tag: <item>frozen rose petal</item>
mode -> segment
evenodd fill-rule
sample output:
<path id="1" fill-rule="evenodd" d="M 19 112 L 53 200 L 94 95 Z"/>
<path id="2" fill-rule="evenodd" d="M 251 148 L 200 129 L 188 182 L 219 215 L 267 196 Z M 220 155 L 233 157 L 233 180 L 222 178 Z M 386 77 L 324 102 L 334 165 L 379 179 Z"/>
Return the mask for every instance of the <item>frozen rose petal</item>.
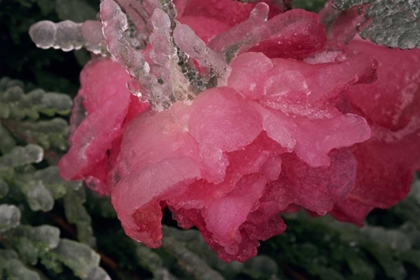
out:
<path id="1" fill-rule="evenodd" d="M 285 230 L 286 226 L 281 218 L 274 219 L 270 219 L 271 222 L 276 222 L 275 226 L 267 232 L 259 232 L 255 235 L 253 230 L 249 227 L 244 225 L 240 230 L 240 243 L 236 244 L 231 247 L 225 248 L 215 241 L 211 232 L 206 228 L 206 224 L 200 211 L 192 209 L 192 210 L 179 209 L 179 210 L 174 211 L 174 217 L 182 227 L 194 225 L 199 229 L 204 239 L 212 249 L 216 251 L 219 257 L 226 262 L 237 260 L 243 262 L 257 254 L 257 248 L 259 244 L 258 240 L 265 236 L 268 232 L 273 233 L 280 233 Z M 234 252 L 230 250 L 234 248 Z"/>
<path id="2" fill-rule="evenodd" d="M 420 63 L 420 50 L 412 50 L 406 51 L 377 46 L 371 43 L 360 40 L 352 40 L 349 45 L 350 49 L 370 54 L 379 62 L 377 71 L 378 81 L 368 85 L 357 85 L 349 89 L 346 94 L 352 104 L 362 111 L 363 115 L 367 116 L 369 120 L 375 123 L 395 130 L 404 127 L 409 122 L 412 115 L 418 113 L 420 94 L 420 71 L 418 67 Z"/>
<path id="3" fill-rule="evenodd" d="M 357 28 L 356 28 L 358 24 L 366 20 L 366 19 L 360 12 L 360 7 L 354 7 L 341 12 L 338 17 L 334 21 L 329 28 L 327 36 L 331 40 L 337 40 L 341 42 L 348 43 L 356 34 Z M 330 7 L 325 7 L 325 14 L 327 14 L 327 10 Z"/>
<path id="4" fill-rule="evenodd" d="M 252 106 L 249 105 L 235 90 L 225 87 L 210 89 L 202 93 L 195 99 L 191 109 L 191 114 L 188 125 L 189 132 L 198 142 L 202 146 L 208 146 L 220 149 L 227 152 L 236 150 L 247 145 L 252 142 L 261 131 L 261 120 L 259 115 Z"/>
<path id="5" fill-rule="evenodd" d="M 353 114 L 342 115 L 336 111 L 334 116 L 327 118 L 312 119 L 305 117 L 297 117 L 291 118 L 279 111 L 263 109 L 260 107 L 259 109 L 264 119 L 263 124 L 263 128 L 267 133 L 267 135 L 289 151 L 294 151 L 300 158 L 313 167 L 328 166 L 330 162 L 328 154 L 332 149 L 351 146 L 355 143 L 363 142 L 371 136 L 370 129 L 365 119 Z"/>
<path id="6" fill-rule="evenodd" d="M 107 151 L 113 147 L 115 147 L 114 142 L 121 134 L 120 130 L 124 128 L 129 119 L 145 110 L 149 105 L 141 103 L 135 98 L 131 94 L 126 88 L 125 84 L 130 78 L 124 69 L 117 63 L 108 59 L 96 59 L 87 64 L 81 74 L 81 81 L 82 87 L 78 94 L 78 100 L 72 113 L 72 130 L 70 139 L 71 147 L 69 151 L 61 160 L 59 164 L 61 176 L 66 179 L 80 179 L 84 177 L 89 177 L 88 182 L 95 185 L 100 193 L 104 194 L 108 192 L 104 186 L 106 183 L 106 173 L 108 168 L 107 164 L 108 160 Z M 83 106 L 85 113 L 81 112 L 80 107 Z M 87 115 L 82 121 L 80 119 L 82 115 Z M 98 166 L 106 166 L 106 168 L 98 168 Z M 108 78 L 112 75 L 112 79 Z"/>
<path id="7" fill-rule="evenodd" d="M 319 17 L 314 13 L 310 13 L 303 10 L 292 10 L 282 14 L 278 15 L 271 19 L 267 23 L 272 31 L 272 35 L 268 39 L 261 42 L 256 46 L 249 50 L 253 52 L 262 52 L 269 57 L 296 58 L 304 57 L 322 49 L 326 41 L 325 28 L 319 21 Z"/>
<path id="8" fill-rule="evenodd" d="M 328 166 L 330 161 L 328 155 L 329 151 L 336 148 L 347 147 L 354 145 L 352 144 L 363 142 L 370 138 L 371 132 L 366 120 L 354 114 L 347 114 L 345 115 L 340 115 L 327 119 L 321 119 L 317 120 L 304 118 L 297 118 L 296 121 L 298 128 L 294 136 L 296 139 L 295 153 L 303 160 L 313 167 L 324 166 Z"/>
<path id="9" fill-rule="evenodd" d="M 71 147 L 69 151 L 59 162 L 60 174 L 64 179 L 80 179 L 85 178 L 86 185 L 104 196 L 110 193 L 110 189 L 107 184 L 107 179 L 109 170 L 115 160 L 115 153 L 119 151 L 120 137 L 127 122 L 147 108 L 148 104 L 141 103 L 131 95 L 124 85 L 130 77 L 118 63 L 108 59 L 95 59 L 87 64 L 81 74 L 81 81 L 82 87 L 78 94 L 72 114 L 71 121 L 72 126 L 70 139 Z M 107 78 L 113 76 L 112 80 Z"/>
<path id="10" fill-rule="evenodd" d="M 373 207 L 386 208 L 393 206 L 408 194 L 415 171 L 420 168 L 420 148 L 419 144 L 420 120 L 419 108 L 420 100 L 418 85 L 420 81 L 419 76 L 418 63 L 420 59 L 420 52 L 416 50 L 406 51 L 394 50 L 378 46 L 355 38 L 349 45 L 352 50 L 366 52 L 378 60 L 378 80 L 371 84 L 357 85 L 349 89 L 346 93 L 349 103 L 341 109 L 356 112 L 367 119 L 372 129 L 372 138 L 366 142 L 353 146 L 352 150 L 358 161 L 358 169 L 355 187 L 349 196 L 349 201 L 343 204 L 338 204 L 333 213 L 338 219 L 354 222 L 361 225 L 363 219 Z M 351 216 L 351 210 L 359 205 L 360 211 Z"/>
<path id="11" fill-rule="evenodd" d="M 196 142 L 183 128 L 176 120 L 170 110 L 157 113 L 149 112 L 141 115 L 132 120 L 125 130 L 124 136 L 121 145 L 121 149 L 116 166 L 113 171 L 113 176 L 121 177 L 131 173 L 134 167 L 138 170 L 142 170 L 147 167 L 156 164 L 167 159 L 182 156 L 189 157 L 199 162 L 198 147 Z"/>
<path id="12" fill-rule="evenodd" d="M 166 197 L 175 196 L 182 193 L 190 183 L 200 176 L 200 172 L 199 168 L 194 160 L 188 157 L 177 157 L 164 160 L 165 161 L 144 167 L 133 166 L 130 173 L 120 178 L 111 195 L 113 205 L 117 212 L 118 217 L 129 236 L 134 239 L 152 247 L 160 246 L 160 235 L 155 232 L 160 232 L 161 224 L 161 213 L 151 220 L 149 212 L 153 214 L 161 212 L 160 208 L 156 211 L 150 211 L 149 207 L 145 206 L 151 203 L 156 210 L 159 201 L 163 201 Z"/>
<path id="13" fill-rule="evenodd" d="M 364 204 L 352 199 L 350 196 L 349 198 L 344 201 L 339 202 L 335 204 L 334 208 L 331 210 L 330 214 L 336 219 L 340 221 L 353 223 L 359 226 L 363 226 L 363 222 L 366 217 L 370 211 L 374 209 L 374 207 L 369 205 Z"/>
<path id="14" fill-rule="evenodd" d="M 335 150 L 330 153 L 331 163 L 329 167 L 322 167 L 314 168 L 298 159 L 294 154 L 286 154 L 282 156 L 282 170 L 279 179 L 269 184 L 262 202 L 276 201 L 277 205 L 279 211 L 286 209 L 290 204 L 295 204 L 324 216 L 329 210 L 331 210 L 336 202 L 344 200 L 352 189 L 354 185 L 356 174 L 356 161 L 353 155 L 347 150 Z"/>
<path id="15" fill-rule="evenodd" d="M 210 42 L 210 40 L 217 36 L 220 33 L 225 31 L 230 28 L 230 26 L 222 22 L 215 19 L 203 17 L 204 16 L 197 16 L 191 15 L 193 16 L 185 16 L 178 19 L 180 23 L 185 24 L 189 26 L 194 30 L 195 34 L 199 37 L 206 43 Z"/>
<path id="16" fill-rule="evenodd" d="M 413 180 L 415 170 L 420 167 L 420 149 L 419 145 L 420 139 L 418 135 L 420 128 L 419 126 L 416 132 L 409 135 L 399 140 L 389 141 L 384 141 L 384 139 L 375 139 L 376 130 L 373 130 L 374 135 L 372 139 L 364 143 L 356 145 L 352 148 L 358 162 L 358 168 L 356 184 L 354 189 L 351 193 L 352 199 L 362 203 L 376 207 L 383 208 L 388 208 L 394 205 L 405 197 L 410 190 L 411 184 Z"/>
<path id="17" fill-rule="evenodd" d="M 360 53 L 352 53 L 345 50 L 338 49 L 334 51 L 325 51 L 316 55 L 332 53 L 333 60 L 321 63 L 312 61 L 313 64 L 306 63 L 301 61 L 281 59 L 273 59 L 274 67 L 267 76 L 266 82 L 264 95 L 261 99 L 261 103 L 266 106 L 281 110 L 287 113 L 291 113 L 299 115 L 313 115 L 318 118 L 322 112 L 327 107 L 331 107 L 332 103 L 345 90 L 350 86 L 364 80 L 369 80 L 376 68 L 376 61 L 368 55 Z"/>
<path id="18" fill-rule="evenodd" d="M 231 26 L 235 25 L 247 19 L 250 13 L 255 6 L 259 2 L 264 2 L 268 4 L 270 8 L 270 12 L 269 16 L 270 18 L 277 14 L 282 13 L 281 7 L 276 6 L 271 0 L 257 1 L 254 3 L 245 3 L 235 2 L 231 0 L 210 0 L 206 1 L 196 0 L 190 0 L 184 9 L 182 15 L 183 17 L 188 16 L 202 16 L 208 18 L 213 18 L 225 23 Z"/>
<path id="19" fill-rule="evenodd" d="M 224 246 L 226 251 L 230 250 L 230 254 L 237 254 L 237 246 L 241 239 L 240 234 L 238 231 L 239 227 L 245 222 L 248 215 L 256 205 L 264 190 L 266 182 L 266 180 L 261 176 L 250 175 L 245 177 L 240 181 L 239 181 L 235 190 L 230 193 L 225 197 L 213 200 L 211 204 L 206 207 L 204 214 L 207 229 L 213 234 L 213 238 L 221 245 Z"/>
<path id="20" fill-rule="evenodd" d="M 110 190 L 108 187 L 107 183 L 108 171 L 109 173 L 108 158 L 106 157 L 102 159 L 102 160 L 95 164 L 95 168 L 87 175 L 86 176 L 85 182 L 86 186 L 98 193 L 102 195 L 108 195 L 110 194 Z"/>
<path id="21" fill-rule="evenodd" d="M 183 208 L 186 209 L 193 209 L 191 208 L 201 209 L 211 204 L 213 200 L 221 198 L 225 196 L 237 187 L 237 184 L 244 175 L 253 174 L 260 174 L 265 177 L 265 181 L 272 181 L 277 179 L 281 170 L 281 158 L 276 154 L 286 152 L 282 148 L 263 133 L 252 143 L 241 150 L 225 154 L 228 161 L 229 165 L 225 166 L 226 170 L 223 174 L 222 181 L 218 183 L 214 183 L 209 177 L 205 170 L 206 166 L 202 169 L 201 177 L 207 180 L 198 180 L 189 186 L 187 190 L 182 195 L 170 199 L 167 203 L 175 209 Z"/>
<path id="22" fill-rule="evenodd" d="M 261 53 L 244 53 L 233 60 L 230 65 L 232 69 L 231 75 L 229 77 L 227 82 L 228 86 L 237 90 L 241 96 L 250 100 L 255 100 L 260 98 L 266 90 L 264 80 L 267 80 L 267 72 L 273 68 L 273 64 L 270 59 Z"/>

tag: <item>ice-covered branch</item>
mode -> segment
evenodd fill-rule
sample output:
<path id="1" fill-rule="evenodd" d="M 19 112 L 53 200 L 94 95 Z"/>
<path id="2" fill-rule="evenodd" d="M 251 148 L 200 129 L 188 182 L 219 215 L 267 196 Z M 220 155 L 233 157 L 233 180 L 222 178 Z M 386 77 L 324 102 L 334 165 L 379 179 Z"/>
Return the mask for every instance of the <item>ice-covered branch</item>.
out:
<path id="1" fill-rule="evenodd" d="M 160 103 L 162 108 L 157 109 L 167 109 L 174 101 L 185 101 L 193 98 L 188 90 L 189 84 L 188 80 L 182 75 L 182 69 L 178 66 L 179 60 L 177 53 L 177 49 L 172 40 L 172 25 L 170 17 L 161 9 L 155 9 L 152 16 L 151 21 L 153 28 L 153 32 L 150 36 L 150 42 L 153 48 L 151 52 L 150 56 L 156 64 L 155 69 L 160 85 L 154 88 L 150 101 L 152 105 L 155 104 Z"/>
<path id="2" fill-rule="evenodd" d="M 260 42 L 270 37 L 271 32 L 268 26 L 266 25 L 269 9 L 268 5 L 264 3 L 258 3 L 251 13 L 249 19 L 220 34 L 209 43 L 209 47 L 214 51 L 223 53 L 224 56 L 227 62 L 230 62 L 239 52 L 246 51 Z"/>
<path id="3" fill-rule="evenodd" d="M 210 76 L 213 75 L 219 78 L 225 78 L 229 68 L 223 56 L 209 48 L 206 45 L 194 32 L 188 25 L 181 24 L 175 28 L 174 33 L 174 39 L 178 47 L 189 56 L 197 61 L 201 67 L 206 68 L 210 68 Z"/>
<path id="4" fill-rule="evenodd" d="M 139 79 L 148 75 L 150 68 L 143 55 L 139 52 L 131 47 L 127 41 L 125 32 L 128 30 L 128 23 L 126 15 L 121 10 L 121 9 L 115 1 L 111 0 L 104 0 L 101 4 L 100 8 L 101 12 L 101 17 L 103 29 L 103 33 L 107 42 L 107 47 L 110 52 L 127 70 L 135 79 Z"/>
<path id="5" fill-rule="evenodd" d="M 39 48 L 47 49 L 49 48 L 60 49 L 67 52 L 68 51 L 77 50 L 83 47 L 96 54 L 100 54 L 105 55 L 106 53 L 105 42 L 101 30 L 101 25 L 99 21 L 95 21 L 89 20 L 83 23 L 77 23 L 68 20 L 56 23 L 49 21 L 41 21 L 31 26 L 29 33 L 32 40 Z"/>

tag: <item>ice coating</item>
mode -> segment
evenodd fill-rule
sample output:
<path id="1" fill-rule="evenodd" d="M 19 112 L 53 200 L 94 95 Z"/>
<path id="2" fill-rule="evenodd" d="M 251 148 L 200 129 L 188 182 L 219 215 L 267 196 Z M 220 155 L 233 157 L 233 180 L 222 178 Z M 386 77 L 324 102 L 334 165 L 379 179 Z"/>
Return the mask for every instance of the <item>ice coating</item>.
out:
<path id="1" fill-rule="evenodd" d="M 63 175 L 70 179 L 83 178 L 99 192 L 111 195 L 113 205 L 127 235 L 151 247 L 157 247 L 161 245 L 163 208 L 168 207 L 181 228 L 197 227 L 208 244 L 226 261 L 244 261 L 255 255 L 260 242 L 284 231 L 287 227 L 279 215 L 304 209 L 319 216 L 330 213 L 338 219 L 360 224 L 367 213 L 375 207 L 389 207 L 406 195 L 414 169 L 419 168 L 417 75 L 412 64 L 402 64 L 404 76 L 391 77 L 392 69 L 397 69 L 390 60 L 381 58 L 392 54 L 352 42 L 349 48 L 343 44 L 326 40 L 325 30 L 316 14 L 298 10 L 281 13 L 286 5 L 276 6 L 272 0 L 243 3 L 226 0 L 217 1 L 177 0 L 178 14 L 170 1 L 103 0 L 101 6 L 101 18 L 108 49 L 115 60 L 93 60 L 82 73 L 82 88 L 76 103 L 84 105 L 86 112 L 78 105 L 74 111 L 71 140 L 72 148 L 60 164 Z M 395 53 L 395 61 L 409 61 L 418 65 L 417 53 Z M 148 99 L 154 110 L 147 110 L 125 87 L 126 83 L 137 96 Z M 135 41 L 145 37 L 149 44 L 144 48 L 136 46 Z M 141 7 L 145 19 L 140 22 L 137 13 Z M 403 90 L 387 84 L 406 85 Z M 375 83 L 375 70 L 380 75 Z"/>
<path id="2" fill-rule="evenodd" d="M 96 54 L 106 55 L 106 52 L 104 44 L 104 39 L 101 32 L 101 26 L 99 22 L 95 21 L 87 21 L 84 23 L 76 23 L 68 20 L 57 23 L 54 23 L 50 21 L 41 21 L 31 26 L 29 33 L 32 40 L 39 48 L 46 49 L 51 48 L 60 49 L 67 52 L 68 51 L 77 50 L 85 46 L 90 51 Z"/>
<path id="3" fill-rule="evenodd" d="M 205 45 L 205 42 L 200 39 L 189 26 L 181 24 L 175 28 L 173 36 L 176 44 L 180 49 L 192 58 L 198 62 L 201 67 L 208 67 L 215 73 L 216 77 L 222 77 L 227 76 L 228 67 L 226 62 L 220 54 L 212 50 Z"/>
<path id="4" fill-rule="evenodd" d="M 129 79 L 129 76 L 121 66 L 117 63 L 108 59 L 96 59 L 87 64 L 81 74 L 81 83 L 82 87 L 78 93 L 78 97 L 81 103 L 73 108 L 73 116 L 80 114 L 79 109 L 82 105 L 84 109 L 82 116 L 86 117 L 81 121 L 72 117 L 70 142 L 71 147 L 67 154 L 59 162 L 60 174 L 65 179 L 70 180 L 86 178 L 91 184 L 87 184 L 101 193 L 109 193 L 106 186 L 107 174 L 109 168 L 108 163 L 107 151 L 112 148 L 113 141 L 121 134 L 120 130 L 122 127 L 131 103 L 131 95 L 125 86 L 125 82 Z M 138 113 L 148 106 L 144 105 L 138 109 Z M 116 105 L 120 110 L 115 110 Z"/>

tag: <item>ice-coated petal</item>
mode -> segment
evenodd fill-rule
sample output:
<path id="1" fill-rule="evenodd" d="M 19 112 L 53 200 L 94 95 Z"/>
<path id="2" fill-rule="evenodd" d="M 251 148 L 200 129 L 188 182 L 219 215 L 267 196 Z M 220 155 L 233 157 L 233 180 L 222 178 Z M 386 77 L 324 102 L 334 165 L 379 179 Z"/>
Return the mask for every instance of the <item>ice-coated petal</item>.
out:
<path id="1" fill-rule="evenodd" d="M 225 251 L 231 254 L 236 254 L 238 249 L 237 245 L 241 240 L 239 228 L 246 220 L 249 213 L 253 210 L 263 193 L 267 182 L 263 176 L 259 175 L 250 175 L 244 177 L 242 180 L 238 182 L 235 190 L 228 194 L 227 196 L 213 200 L 211 204 L 206 207 L 203 215 L 205 219 L 207 229 L 213 234 L 213 238 L 222 246 L 225 247 Z"/>
<path id="2" fill-rule="evenodd" d="M 314 119 L 296 116 L 292 118 L 279 111 L 260 108 L 259 109 L 263 117 L 263 128 L 267 133 L 267 135 L 283 147 L 289 151 L 294 151 L 298 157 L 313 167 L 327 166 L 331 163 L 328 154 L 332 149 L 344 147 L 348 147 L 356 143 L 362 142 L 370 138 L 370 129 L 365 119 L 353 114 L 342 115 L 341 113 L 335 112 L 333 117 Z"/>
<path id="3" fill-rule="evenodd" d="M 271 35 L 269 38 L 262 41 L 256 46 L 249 50 L 253 52 L 262 52 L 270 58 L 276 57 L 289 58 L 300 58 L 316 52 L 322 49 L 326 41 L 325 28 L 319 21 L 318 15 L 314 13 L 310 13 L 303 10 L 296 9 L 276 16 L 267 22 L 267 24 L 271 31 Z"/>
<path id="4" fill-rule="evenodd" d="M 378 81 L 374 83 L 366 85 L 357 85 L 349 89 L 346 94 L 352 104 L 362 111 L 363 115 L 374 123 L 387 127 L 393 130 L 400 129 L 407 125 L 412 115 L 418 113 L 420 94 L 420 70 L 418 66 L 420 63 L 420 50 L 407 50 L 389 49 L 385 47 L 377 46 L 369 42 L 358 40 L 352 40 L 348 46 L 352 50 L 362 52 L 369 54 L 378 60 L 378 69 L 377 71 Z"/>
<path id="5" fill-rule="evenodd" d="M 420 58 L 420 52 L 416 50 L 405 51 L 388 49 L 355 38 L 349 45 L 350 49 L 368 53 L 378 60 L 377 81 L 371 84 L 356 85 L 348 90 L 345 94 L 353 111 L 367 119 L 372 129 L 372 138 L 365 142 L 353 146 L 352 150 L 358 162 L 358 169 L 355 187 L 349 196 L 349 200 L 344 203 L 337 204 L 332 213 L 338 219 L 353 222 L 360 225 L 367 214 L 374 208 L 388 208 L 394 205 L 406 196 L 409 191 L 414 174 L 420 167 L 420 147 L 419 143 L 420 121 L 420 92 L 418 86 L 420 81 L 418 65 Z"/>
<path id="6" fill-rule="evenodd" d="M 198 37 L 207 43 L 216 36 L 220 33 L 225 31 L 230 28 L 230 26 L 218 20 L 201 16 L 184 16 L 180 18 L 179 17 L 178 21 L 183 24 L 190 26 L 194 31 Z"/>
<path id="7" fill-rule="evenodd" d="M 330 160 L 327 155 L 332 149 L 352 146 L 353 144 L 362 142 L 370 138 L 371 134 L 370 129 L 365 119 L 353 114 L 347 114 L 345 115 L 340 115 L 330 118 L 316 120 L 304 118 L 297 118 L 296 121 L 298 128 L 295 135 L 296 140 L 295 153 L 303 160 L 313 167 L 324 166 L 329 166 Z"/>
<path id="8" fill-rule="evenodd" d="M 261 202 L 276 202 L 278 212 L 284 210 L 292 204 L 295 204 L 320 215 L 324 215 L 333 208 L 335 203 L 346 199 L 348 194 L 353 188 L 356 176 L 357 163 L 351 152 L 347 149 L 330 151 L 331 163 L 329 167 L 320 167 L 316 168 L 312 167 L 298 159 L 294 154 L 284 154 L 282 157 L 282 171 L 278 180 L 270 183 Z"/>
<path id="9" fill-rule="evenodd" d="M 355 145 L 352 149 L 358 161 L 358 168 L 356 184 L 354 189 L 351 194 L 353 199 L 362 203 L 376 207 L 383 208 L 388 208 L 394 205 L 405 197 L 410 190 L 411 183 L 414 177 L 414 172 L 420 168 L 420 138 L 418 134 L 420 131 L 420 126 L 416 125 L 416 130 L 400 139 L 378 139 L 377 127 L 373 129 L 373 137 L 368 141 L 361 144 Z M 397 134 L 387 130 L 388 136 Z"/>
<path id="10" fill-rule="evenodd" d="M 175 196 L 182 193 L 190 183 L 200 176 L 200 171 L 198 165 L 192 158 L 179 156 L 180 157 L 170 158 L 162 162 L 143 167 L 133 166 L 130 173 L 120 178 L 111 195 L 113 205 L 116 210 L 119 219 L 126 232 L 131 238 L 144 243 L 150 247 L 157 247 L 161 245 L 161 219 L 162 215 L 159 203 L 167 197 Z"/>
<path id="11" fill-rule="evenodd" d="M 327 50 L 307 59 L 306 63 L 301 61 L 286 59 L 273 59 L 274 68 L 267 75 L 266 90 L 260 102 L 269 107 L 281 110 L 286 113 L 290 113 L 298 115 L 312 115 L 318 118 L 322 115 L 323 111 L 326 107 L 332 107 L 331 103 L 338 98 L 344 90 L 355 84 L 366 80 L 370 80 L 376 67 L 376 61 L 370 56 L 363 53 L 354 53 L 338 49 L 336 50 Z"/>
<path id="12" fill-rule="evenodd" d="M 79 93 L 81 99 L 86 110 L 86 117 L 73 133 L 70 139 L 71 147 L 67 154 L 63 156 L 59 163 L 60 175 L 64 178 L 68 180 L 80 179 L 90 174 L 96 167 L 95 165 L 106 157 L 106 151 L 111 148 L 112 142 L 118 135 L 128 109 L 130 102 L 130 92 L 125 88 L 125 83 L 130 77 L 121 66 L 117 63 L 107 59 L 99 59 L 90 62 L 81 73 L 81 81 L 82 87 Z M 73 112 L 74 115 L 79 112 Z"/>
<path id="13" fill-rule="evenodd" d="M 189 186 L 187 190 L 182 195 L 170 199 L 167 203 L 175 209 L 183 208 L 188 209 L 194 208 L 198 209 L 202 209 L 211 204 L 213 200 L 224 197 L 236 188 L 238 183 L 244 175 L 257 174 L 264 176 L 266 181 L 272 181 L 277 179 L 280 173 L 281 167 L 281 157 L 276 155 L 285 152 L 279 145 L 265 135 L 265 133 L 261 133 L 254 142 L 242 149 L 226 154 L 225 160 L 229 163 L 224 174 L 222 183 L 210 183 L 205 168 L 208 166 L 203 166 L 201 177 L 208 180 L 198 180 Z"/>
<path id="14" fill-rule="evenodd" d="M 269 18 L 284 11 L 285 7 L 278 7 L 274 2 L 278 1 L 264 0 L 259 0 L 252 3 L 244 3 L 236 2 L 229 0 L 210 0 L 206 1 L 196 0 L 190 0 L 182 12 L 181 16 L 202 16 L 208 18 L 212 18 L 227 24 L 233 26 L 247 19 L 250 13 L 257 3 L 262 2 L 266 3 L 270 6 L 270 11 Z"/>
<path id="15" fill-rule="evenodd" d="M 353 223 L 359 226 L 363 226 L 363 222 L 366 217 L 370 211 L 374 209 L 374 206 L 367 205 L 352 199 L 350 195 L 345 201 L 337 202 L 334 206 L 330 213 L 334 218 L 340 221 Z"/>
<path id="16" fill-rule="evenodd" d="M 202 146 L 210 146 L 228 152 L 236 150 L 247 145 L 253 141 L 261 131 L 261 119 L 257 111 L 233 89 L 225 87 L 221 87 L 208 90 L 202 93 L 195 99 L 191 109 L 191 115 L 188 124 L 188 128 L 190 133 L 198 142 Z"/>
<path id="17" fill-rule="evenodd" d="M 141 115 L 132 120 L 125 130 L 121 146 L 121 150 L 118 157 L 116 166 L 111 173 L 111 177 L 116 178 L 122 178 L 126 175 L 131 174 L 135 169 L 139 171 L 164 161 L 169 158 L 184 157 L 189 157 L 199 163 L 198 144 L 184 129 L 178 122 L 170 110 L 157 113 L 148 112 Z M 111 184 L 114 185 L 118 183 L 118 179 L 111 179 Z"/>
<path id="18" fill-rule="evenodd" d="M 235 59 L 234 59 L 230 65 L 232 70 L 227 82 L 227 85 L 237 90 L 240 95 L 249 100 L 255 100 L 260 98 L 266 90 L 264 81 L 267 79 L 267 72 L 273 68 L 273 64 L 270 59 L 261 53 L 245 53 L 240 55 Z"/>

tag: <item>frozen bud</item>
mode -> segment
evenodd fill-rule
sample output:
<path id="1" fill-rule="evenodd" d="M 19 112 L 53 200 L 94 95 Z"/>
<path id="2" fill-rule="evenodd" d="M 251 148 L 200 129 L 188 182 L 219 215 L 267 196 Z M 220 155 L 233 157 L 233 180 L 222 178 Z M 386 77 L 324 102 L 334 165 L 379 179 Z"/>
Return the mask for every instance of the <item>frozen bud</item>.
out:
<path id="1" fill-rule="evenodd" d="M 12 205 L 11 205 L 4 204 L 0 205 L 0 233 L 16 227 L 20 224 L 20 219 L 21 215 L 20 211 L 16 206 Z"/>

